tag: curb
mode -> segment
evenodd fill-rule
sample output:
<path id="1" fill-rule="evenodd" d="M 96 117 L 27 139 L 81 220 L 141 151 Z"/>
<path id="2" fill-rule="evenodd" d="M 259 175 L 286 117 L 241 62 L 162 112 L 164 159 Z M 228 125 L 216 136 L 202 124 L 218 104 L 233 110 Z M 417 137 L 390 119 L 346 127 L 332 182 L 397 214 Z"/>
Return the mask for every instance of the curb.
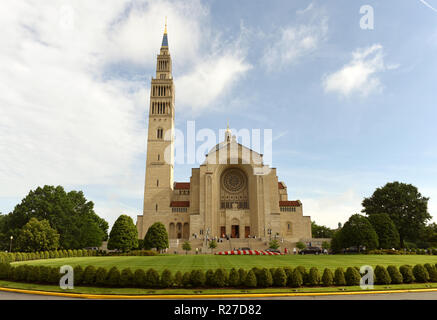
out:
<path id="1" fill-rule="evenodd" d="M 299 293 L 289 293 L 243 294 L 211 294 L 183 295 L 185 294 L 177 295 L 116 295 L 94 294 L 69 293 L 29 290 L 8 288 L 0 287 L 0 291 L 19 293 L 52 296 L 88 299 L 207 299 L 230 298 L 257 298 L 280 297 L 312 296 L 334 296 L 351 295 L 374 294 L 403 293 L 437 292 L 437 288 L 431 289 L 412 289 L 390 290 L 362 291 L 341 292 Z"/>

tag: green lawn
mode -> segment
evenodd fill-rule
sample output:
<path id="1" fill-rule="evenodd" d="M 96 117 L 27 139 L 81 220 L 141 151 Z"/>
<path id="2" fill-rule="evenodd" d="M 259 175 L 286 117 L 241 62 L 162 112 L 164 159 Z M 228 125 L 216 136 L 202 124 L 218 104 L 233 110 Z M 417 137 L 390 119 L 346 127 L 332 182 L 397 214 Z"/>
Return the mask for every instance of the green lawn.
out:
<path id="1" fill-rule="evenodd" d="M 214 269 L 221 267 L 229 270 L 232 268 L 240 268 L 249 269 L 253 267 L 264 267 L 268 268 L 277 267 L 295 267 L 301 265 L 309 268 L 314 266 L 322 270 L 326 267 L 333 268 L 355 266 L 370 265 L 374 267 L 379 264 L 384 266 L 393 265 L 412 264 L 410 265 L 428 263 L 437 264 L 437 256 L 421 255 L 312 255 L 262 256 L 229 256 L 207 255 L 161 255 L 159 256 L 127 256 L 105 257 L 85 257 L 37 260 L 18 262 L 13 263 L 14 265 L 23 264 L 55 266 L 69 265 L 74 266 L 79 265 L 83 266 L 92 265 L 100 267 L 110 268 L 116 266 L 120 269 L 129 267 L 133 270 L 140 268 L 146 269 L 154 267 L 159 272 L 167 268 L 174 272 L 179 271 L 188 271 L 194 269 Z"/>

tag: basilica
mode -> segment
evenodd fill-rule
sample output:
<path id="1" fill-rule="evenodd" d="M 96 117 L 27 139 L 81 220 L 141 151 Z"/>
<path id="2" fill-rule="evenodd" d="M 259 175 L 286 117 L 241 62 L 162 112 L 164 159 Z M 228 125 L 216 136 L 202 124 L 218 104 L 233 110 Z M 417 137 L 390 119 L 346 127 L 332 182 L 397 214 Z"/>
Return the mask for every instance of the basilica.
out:
<path id="1" fill-rule="evenodd" d="M 175 88 L 172 75 L 172 60 L 170 55 L 167 31 L 165 27 L 160 52 L 157 57 L 156 77 L 151 79 L 150 100 L 148 124 L 147 155 L 143 214 L 137 217 L 138 237 L 143 240 L 149 227 L 158 220 L 166 226 L 170 239 L 182 239 L 191 240 L 207 236 L 213 238 L 252 238 L 265 239 L 274 237 L 294 243 L 311 239 L 311 221 L 309 216 L 304 216 L 301 200 L 288 200 L 287 185 L 278 179 L 276 168 L 270 168 L 263 163 L 263 155 L 254 151 L 239 143 L 228 127 L 224 140 L 208 152 L 205 162 L 197 168 L 193 168 L 189 182 L 174 182 L 174 137 L 173 133 L 175 122 Z"/>

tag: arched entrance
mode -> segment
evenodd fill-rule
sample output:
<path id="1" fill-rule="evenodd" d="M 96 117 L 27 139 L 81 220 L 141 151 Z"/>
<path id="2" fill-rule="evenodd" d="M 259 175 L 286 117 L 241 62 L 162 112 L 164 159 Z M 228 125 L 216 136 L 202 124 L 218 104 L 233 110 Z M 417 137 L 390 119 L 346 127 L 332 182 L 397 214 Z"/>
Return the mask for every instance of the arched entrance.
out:
<path id="1" fill-rule="evenodd" d="M 238 219 L 234 218 L 231 222 L 231 238 L 239 238 L 240 236 L 240 224 Z"/>
<path id="2" fill-rule="evenodd" d="M 174 223 L 170 223 L 169 226 L 169 237 L 170 239 L 174 239 L 175 237 L 175 225 Z"/>
<path id="3" fill-rule="evenodd" d="M 184 223 L 183 228 L 183 238 L 185 239 L 189 239 L 189 223 Z"/>
<path id="4" fill-rule="evenodd" d="M 177 223 L 176 228 L 176 237 L 177 239 L 181 239 L 182 237 L 182 223 Z"/>

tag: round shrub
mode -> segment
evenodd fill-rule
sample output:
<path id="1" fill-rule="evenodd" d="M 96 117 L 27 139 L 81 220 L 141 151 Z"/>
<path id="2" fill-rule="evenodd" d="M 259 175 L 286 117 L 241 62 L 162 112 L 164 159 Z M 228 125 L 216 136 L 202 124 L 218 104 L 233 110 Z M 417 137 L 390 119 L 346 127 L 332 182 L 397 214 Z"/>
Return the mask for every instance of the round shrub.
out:
<path id="1" fill-rule="evenodd" d="M 44 259 L 49 259 L 50 257 L 50 255 L 48 251 L 45 251 L 44 254 Z"/>
<path id="2" fill-rule="evenodd" d="M 82 279 L 83 284 L 87 285 L 91 285 L 95 284 L 96 269 L 94 266 L 90 265 L 86 267 L 83 274 L 83 281 Z"/>
<path id="3" fill-rule="evenodd" d="M 299 268 L 295 268 L 292 273 L 291 275 L 290 286 L 295 288 L 300 287 L 303 285 L 303 278 L 301 273 L 299 270 Z"/>
<path id="4" fill-rule="evenodd" d="M 301 266 L 297 266 L 299 267 L 296 267 L 299 271 L 301 274 L 303 282 L 303 284 L 308 284 L 308 274 L 305 267 Z"/>
<path id="5" fill-rule="evenodd" d="M 180 287 L 182 287 L 183 283 L 183 276 L 181 272 L 182 271 L 177 271 L 174 278 L 174 282 L 175 286 Z M 207 274 L 208 276 L 208 271 Z M 207 279 L 208 281 L 208 278 Z"/>
<path id="6" fill-rule="evenodd" d="M 423 283 L 428 281 L 429 279 L 429 275 L 426 269 L 423 265 L 419 264 L 418 264 L 413 267 L 413 274 L 417 282 Z"/>
<path id="7" fill-rule="evenodd" d="M 133 280 L 134 276 L 133 273 L 130 268 L 126 268 L 122 270 L 120 276 L 120 285 L 123 287 L 132 287 L 133 285 Z"/>
<path id="8" fill-rule="evenodd" d="M 361 278 L 360 274 L 355 267 L 348 267 L 345 274 L 346 284 L 349 286 L 356 286 L 360 284 L 360 280 Z"/>
<path id="9" fill-rule="evenodd" d="M 81 285 L 83 282 L 83 276 L 84 272 L 83 268 L 79 265 L 78 265 L 73 268 L 74 275 L 74 284 L 77 285 Z"/>
<path id="10" fill-rule="evenodd" d="M 171 272 L 169 269 L 165 269 L 162 273 L 161 278 L 161 287 L 164 288 L 168 288 L 172 286 L 173 284 L 173 277 Z"/>
<path id="11" fill-rule="evenodd" d="M 95 280 L 95 284 L 99 286 L 104 286 L 108 283 L 107 282 L 108 273 L 106 269 L 102 267 L 99 267 L 96 271 Z M 76 284 L 76 279 L 75 282 Z"/>
<path id="12" fill-rule="evenodd" d="M 83 250 L 82 249 L 78 249 L 77 252 L 77 257 L 82 257 L 83 255 Z"/>
<path id="13" fill-rule="evenodd" d="M 259 275 L 257 279 L 257 287 L 269 287 L 272 285 L 273 281 L 271 273 L 267 268 L 264 268 L 260 270 Z"/>
<path id="14" fill-rule="evenodd" d="M 120 284 L 120 272 L 118 268 L 116 267 L 112 267 L 109 271 L 107 276 L 107 280 L 106 282 L 109 287 L 118 287 Z"/>
<path id="15" fill-rule="evenodd" d="M 318 286 L 320 283 L 320 275 L 318 270 L 316 267 L 312 267 L 309 272 L 308 279 L 308 284 L 311 286 Z"/>
<path id="16" fill-rule="evenodd" d="M 4 263 L 0 263 L 0 278 L 1 280 L 6 279 L 10 278 L 9 277 L 10 268 L 11 268 L 10 264 L 8 263 L 2 262 Z"/>
<path id="17" fill-rule="evenodd" d="M 389 274 L 391 279 L 391 283 L 394 284 L 400 284 L 403 282 L 403 278 L 402 275 L 396 266 L 392 265 L 391 265 L 387 267 L 387 271 Z"/>
<path id="18" fill-rule="evenodd" d="M 214 273 L 214 278 L 215 286 L 220 287 L 218 288 L 225 287 L 227 284 L 228 279 L 226 270 L 222 268 L 218 268 Z"/>
<path id="19" fill-rule="evenodd" d="M 332 272 L 329 268 L 325 268 L 322 277 L 322 282 L 323 286 L 328 287 L 328 286 L 332 286 L 334 283 L 334 276 Z"/>
<path id="20" fill-rule="evenodd" d="M 275 272 L 276 268 L 270 268 L 269 270 L 272 278 L 273 280 Z"/>
<path id="21" fill-rule="evenodd" d="M 245 279 L 247 275 L 247 274 L 246 270 L 245 270 L 241 268 L 238 270 L 239 276 L 240 285 L 244 284 Z"/>
<path id="22" fill-rule="evenodd" d="M 435 266 L 428 263 L 426 264 L 424 264 L 424 266 L 427 271 L 429 275 L 429 281 L 432 282 L 437 282 L 437 270 Z"/>
<path id="23" fill-rule="evenodd" d="M 285 267 L 284 270 L 285 273 L 287 277 L 287 281 L 286 285 L 289 286 L 290 286 L 291 276 L 291 275 L 293 271 L 293 269 L 289 267 Z"/>
<path id="24" fill-rule="evenodd" d="M 78 256 L 78 252 L 77 249 L 73 249 L 72 251 L 73 253 L 73 257 L 77 257 Z"/>
<path id="25" fill-rule="evenodd" d="M 49 282 L 49 278 L 50 268 L 46 266 L 39 266 L 39 278 L 38 282 L 41 283 L 47 283 Z M 74 275 L 74 281 L 75 279 L 75 273 Z"/>
<path id="26" fill-rule="evenodd" d="M 13 280 L 16 281 L 22 281 L 26 279 L 27 277 L 27 270 L 24 265 L 20 265 L 16 267 L 14 267 Z"/>
<path id="27" fill-rule="evenodd" d="M 206 279 L 205 283 L 207 287 L 214 287 L 215 285 L 215 280 L 214 271 L 212 269 L 208 269 L 206 272 Z"/>
<path id="28" fill-rule="evenodd" d="M 29 266 L 29 269 L 28 269 L 26 281 L 31 282 L 33 283 L 38 281 L 40 276 L 39 273 L 39 267 L 37 266 Z"/>
<path id="29" fill-rule="evenodd" d="M 229 274 L 229 286 L 234 287 L 238 287 L 240 284 L 240 276 L 238 271 L 234 268 L 232 268 Z"/>
<path id="30" fill-rule="evenodd" d="M 287 276 L 283 268 L 276 268 L 273 279 L 273 284 L 278 287 L 282 287 L 286 286 L 287 282 Z"/>
<path id="31" fill-rule="evenodd" d="M 190 287 L 191 283 L 191 273 L 187 271 L 187 272 L 184 273 L 182 277 L 182 285 L 185 289 L 186 288 Z"/>
<path id="32" fill-rule="evenodd" d="M 402 275 L 403 279 L 403 283 L 411 283 L 415 280 L 412 267 L 409 265 L 402 265 L 399 269 L 399 270 Z"/>
<path id="33" fill-rule="evenodd" d="M 160 282 L 159 275 L 159 274 L 155 269 L 151 268 L 149 269 L 148 269 L 146 273 L 145 284 L 146 288 L 154 288 L 158 287 Z"/>
<path id="34" fill-rule="evenodd" d="M 134 283 L 135 287 L 140 288 L 141 288 L 144 286 L 145 280 L 145 276 L 146 274 L 144 270 L 142 269 L 136 269 L 134 273 Z"/>
<path id="35" fill-rule="evenodd" d="M 343 268 L 340 267 L 336 269 L 334 275 L 334 281 L 335 285 L 340 286 L 344 286 L 346 285 L 346 281 L 344 272 Z"/>
<path id="36" fill-rule="evenodd" d="M 246 287 L 253 288 L 257 287 L 257 279 L 254 271 L 252 270 L 250 270 L 247 274 L 244 280 L 244 286 Z"/>
<path id="37" fill-rule="evenodd" d="M 380 265 L 375 266 L 374 275 L 375 279 L 374 280 L 376 284 L 386 285 L 391 283 L 391 278 L 388 272 L 385 267 L 384 267 Z"/>
<path id="38" fill-rule="evenodd" d="M 192 286 L 193 287 L 195 288 L 204 286 L 206 281 L 206 277 L 204 271 L 202 270 L 192 270 L 190 274 L 190 282 Z"/>

